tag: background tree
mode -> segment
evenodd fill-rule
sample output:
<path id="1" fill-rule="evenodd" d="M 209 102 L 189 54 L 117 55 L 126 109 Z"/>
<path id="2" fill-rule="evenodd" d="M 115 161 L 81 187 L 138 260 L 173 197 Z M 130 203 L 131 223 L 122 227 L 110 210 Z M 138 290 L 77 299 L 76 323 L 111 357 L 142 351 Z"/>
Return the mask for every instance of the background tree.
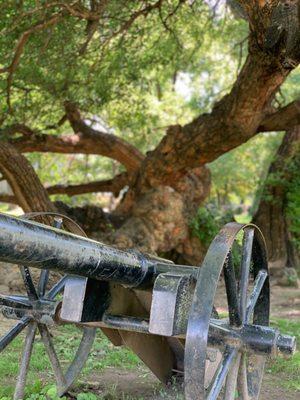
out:
<path id="1" fill-rule="evenodd" d="M 286 133 L 276 155 L 275 159 L 270 166 L 258 209 L 254 217 L 254 222 L 262 227 L 267 244 L 271 266 L 281 272 L 283 267 L 298 268 L 299 264 L 299 234 L 300 230 L 299 209 L 300 203 L 299 196 L 300 182 L 299 178 L 300 156 L 300 128 L 296 127 Z"/>

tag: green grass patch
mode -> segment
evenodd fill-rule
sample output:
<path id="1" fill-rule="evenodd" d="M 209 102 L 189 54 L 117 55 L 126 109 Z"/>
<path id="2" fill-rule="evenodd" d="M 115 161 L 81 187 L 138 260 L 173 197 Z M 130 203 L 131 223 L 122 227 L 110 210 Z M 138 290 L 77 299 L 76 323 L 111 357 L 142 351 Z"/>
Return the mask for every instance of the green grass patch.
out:
<path id="1" fill-rule="evenodd" d="M 102 333 L 98 331 L 90 356 L 82 373 L 80 380 L 83 380 L 90 375 L 92 371 L 100 371 L 110 367 L 114 367 L 128 369 L 138 368 L 141 364 L 138 358 L 130 351 L 123 347 L 114 347 Z M 37 335 L 32 356 L 26 391 L 27 400 L 58 400 L 55 389 L 53 385 L 54 379 L 53 375 L 49 367 L 49 362 L 39 335 Z M 15 382 L 19 367 L 20 355 L 22 351 L 24 334 L 13 341 L 9 347 L 1 354 L 0 361 L 0 400 L 11 400 L 13 394 Z M 300 353 L 298 350 L 292 358 L 278 357 L 274 360 L 268 362 L 267 372 L 282 377 L 280 381 L 283 386 L 293 390 L 300 390 Z M 81 339 L 81 330 L 71 325 L 61 326 L 54 333 L 53 340 L 59 358 L 63 367 L 67 366 L 73 358 Z M 283 319 L 273 319 L 271 325 L 277 328 L 283 333 L 295 336 L 297 337 L 297 341 L 300 347 L 300 322 Z M 109 397 L 97 395 L 90 392 L 86 393 L 81 393 L 77 395 L 77 400 L 94 400 L 117 399 L 112 392 Z M 125 395 L 121 400 L 142 400 L 142 397 L 132 398 Z M 181 393 L 173 393 L 173 399 L 179 399 L 183 398 Z M 158 393 L 161 399 L 165 397 L 163 389 Z M 167 394 L 165 398 L 169 398 Z"/>
<path id="2" fill-rule="evenodd" d="M 300 353 L 299 349 L 300 343 L 300 321 L 289 320 L 285 319 L 272 319 L 271 324 L 274 327 L 278 329 L 283 333 L 288 335 L 295 336 L 298 344 L 298 349 L 292 357 L 288 358 L 284 356 L 279 356 L 272 360 L 268 363 L 267 372 L 271 373 L 275 375 L 278 374 L 284 377 L 280 381 L 283 386 L 289 389 L 300 391 Z"/>
<path id="3" fill-rule="evenodd" d="M 27 382 L 26 392 L 27 398 L 31 400 L 56 399 L 53 383 L 54 378 L 44 346 L 39 335 L 37 335 L 35 340 Z M 130 351 L 124 347 L 114 347 L 106 337 L 98 330 L 95 342 L 87 362 L 82 372 L 82 376 L 87 376 L 93 371 L 97 370 L 99 371 L 112 366 L 120 368 L 129 369 L 137 367 L 140 363 L 139 359 Z M 0 360 L 0 400 L 11 399 L 13 395 L 15 382 L 19 369 L 20 358 L 22 351 L 24 340 L 24 333 L 15 339 L 5 350 L 1 355 Z M 53 340 L 55 348 L 63 369 L 66 369 L 73 359 L 80 342 L 82 335 L 81 330 L 71 325 L 64 325 L 53 331 Z M 93 394 L 82 393 L 78 398 L 81 400 L 94 400 Z M 49 386 L 47 382 L 52 384 Z"/>

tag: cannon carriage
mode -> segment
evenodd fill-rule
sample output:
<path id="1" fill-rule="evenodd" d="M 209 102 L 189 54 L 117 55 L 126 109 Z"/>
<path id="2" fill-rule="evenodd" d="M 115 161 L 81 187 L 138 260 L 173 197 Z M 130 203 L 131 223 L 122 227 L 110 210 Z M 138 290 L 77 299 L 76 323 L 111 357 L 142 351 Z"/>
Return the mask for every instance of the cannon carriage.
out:
<path id="1" fill-rule="evenodd" d="M 80 227 L 68 218 L 54 213 L 42 214 L 53 220 L 52 227 L 32 221 L 41 214 L 35 213 L 22 218 L 16 218 L 0 213 L 0 261 L 19 265 L 26 290 L 26 296 L 14 295 L 0 297 L 0 304 L 5 317 L 17 320 L 9 332 L 0 339 L 0 352 L 4 350 L 21 331 L 27 330 L 14 399 L 24 398 L 27 373 L 35 335 L 39 331 L 53 370 L 59 395 L 66 394 L 83 368 L 94 341 L 96 329 L 100 328 L 115 346 L 125 345 L 132 349 L 157 377 L 166 384 L 173 377 L 184 380 L 184 393 L 187 400 L 214 400 L 220 398 L 231 400 L 236 398 L 254 400 L 259 398 L 266 358 L 275 355 L 280 352 L 290 356 L 295 350 L 295 339 L 269 327 L 269 281 L 266 249 L 262 234 L 256 226 L 230 223 L 224 227 L 211 243 L 201 267 L 177 265 L 169 261 L 137 252 L 120 250 L 86 238 Z M 66 368 L 62 367 L 54 346 L 50 331 L 53 326 L 70 323 L 82 328 L 82 337 L 74 358 Z M 52 287 L 49 283 L 50 270 L 65 274 Z M 37 283 L 32 279 L 31 268 L 42 270 Z"/>

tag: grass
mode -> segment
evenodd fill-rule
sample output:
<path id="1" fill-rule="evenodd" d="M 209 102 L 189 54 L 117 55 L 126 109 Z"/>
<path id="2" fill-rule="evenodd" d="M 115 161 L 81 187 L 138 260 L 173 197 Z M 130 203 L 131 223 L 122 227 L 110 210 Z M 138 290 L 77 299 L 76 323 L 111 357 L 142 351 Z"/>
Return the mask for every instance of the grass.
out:
<path id="1" fill-rule="evenodd" d="M 98 330 L 97 336 L 88 360 L 82 372 L 83 376 L 87 376 L 93 371 L 99 371 L 112 366 L 127 369 L 132 369 L 138 366 L 140 363 L 137 357 L 131 352 L 125 348 L 121 347 L 114 347 L 104 335 Z M 53 382 L 54 378 L 49 366 L 48 358 L 43 345 L 38 335 L 35 340 L 27 382 L 33 382 L 27 386 L 26 394 L 31 400 L 36 399 L 40 400 L 39 395 L 52 399 L 54 391 L 53 385 L 43 385 L 43 382 Z M 12 397 L 14 389 L 15 380 L 19 367 L 19 361 L 22 350 L 24 334 L 16 338 L 1 355 L 0 360 L 0 400 Z M 53 340 L 62 367 L 66 367 L 72 360 L 80 342 L 81 336 L 81 330 L 70 325 L 59 327 L 59 331 L 55 332 Z M 84 397 L 87 393 L 82 393 L 78 398 L 81 400 L 93 400 L 95 397 Z"/>
<path id="2" fill-rule="evenodd" d="M 291 321 L 284 319 L 273 319 L 272 322 L 272 326 L 276 327 L 283 333 L 290 335 L 295 336 L 298 344 L 298 349 L 295 354 L 292 358 L 287 358 L 283 356 L 276 357 L 276 359 L 271 361 L 268 363 L 267 372 L 276 375 L 280 375 L 285 378 L 281 380 L 281 384 L 286 388 L 295 390 L 300 392 L 300 353 L 299 349 L 300 345 L 300 321 Z"/>
<path id="3" fill-rule="evenodd" d="M 130 351 L 122 347 L 114 347 L 103 334 L 99 331 L 89 358 L 80 378 L 81 383 L 87 380 L 91 374 L 112 367 L 128 370 L 140 368 L 141 364 L 137 357 Z M 28 379 L 29 384 L 27 388 L 26 395 L 28 400 L 57 400 L 54 385 L 47 385 L 42 382 L 53 382 L 53 376 L 49 368 L 49 362 L 39 336 L 37 336 L 32 357 Z M 24 337 L 18 337 L 0 356 L 0 400 L 10 400 L 13 394 L 15 379 L 19 365 L 19 359 L 22 348 Z M 300 391 L 300 352 L 298 351 L 291 359 L 280 357 L 268 362 L 267 372 L 280 378 L 280 384 L 289 389 Z M 62 366 L 66 366 L 72 359 L 81 338 L 80 329 L 69 325 L 60 327 L 53 340 Z M 116 394 L 114 386 L 104 395 L 96 394 L 91 391 L 83 392 L 84 385 L 80 385 L 82 392 L 76 395 L 78 400 L 142 400 L 141 396 L 133 398 L 125 395 Z M 283 333 L 295 336 L 300 345 L 300 322 L 283 319 L 274 319 L 271 324 Z M 184 397 L 174 388 L 171 399 L 180 400 Z M 157 394 L 160 399 L 170 398 L 162 388 Z"/>

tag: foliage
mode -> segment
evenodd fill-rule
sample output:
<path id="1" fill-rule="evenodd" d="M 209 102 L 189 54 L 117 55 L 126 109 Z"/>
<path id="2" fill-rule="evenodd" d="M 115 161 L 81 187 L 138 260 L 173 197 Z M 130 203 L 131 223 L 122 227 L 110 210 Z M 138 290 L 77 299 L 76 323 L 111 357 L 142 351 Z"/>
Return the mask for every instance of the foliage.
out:
<path id="1" fill-rule="evenodd" d="M 0 118 L 4 127 L 16 122 L 27 124 L 33 129 L 55 135 L 72 131 L 66 122 L 60 127 L 56 126 L 64 113 L 63 104 L 65 100 L 75 101 L 86 117 L 94 120 L 97 115 L 118 135 L 128 140 L 144 152 L 152 149 L 160 140 L 169 124 L 185 123 L 200 112 L 208 111 L 221 94 L 228 90 L 235 78 L 239 60 L 239 47 L 233 44 L 247 36 L 247 25 L 223 13 L 214 18 L 212 10 L 204 1 L 196 1 L 192 7 L 183 3 L 174 14 L 168 16 L 177 4 L 176 0 L 163 3 L 161 12 L 155 10 L 145 17 L 138 19 L 122 35 L 112 35 L 120 29 L 120 25 L 140 3 L 131 1 L 132 8 L 120 7 L 120 1 L 110 1 L 107 16 L 99 21 L 99 26 L 85 53 L 79 55 L 78 50 L 85 41 L 87 25 L 85 21 L 66 14 L 59 23 L 51 28 L 33 33 L 26 44 L 19 64 L 13 76 L 10 98 L 13 113 L 8 113 L 6 93 L 7 85 L 7 74 L 0 75 Z M 68 156 L 31 154 L 29 158 L 45 184 L 67 184 L 109 177 L 120 171 L 120 167 L 101 157 L 94 157 Z M 0 19 L 0 68 L 9 65 L 13 58 L 13 52 L 21 33 L 35 24 L 42 17 L 48 17 L 57 10 L 50 8 L 40 13 L 33 13 L 35 2 L 27 1 L 18 8 L 11 1 L 1 4 L 1 13 L 7 17 Z M 64 196 L 63 200 L 71 203 L 98 200 L 93 196 L 87 195 L 71 201 Z M 162 22 L 167 17 L 167 23 Z"/>
<path id="2" fill-rule="evenodd" d="M 229 208 L 236 214 L 248 214 L 251 220 L 251 214 L 256 202 L 259 198 L 258 193 L 265 180 L 268 170 L 269 165 L 274 156 L 282 138 L 282 134 L 267 133 L 258 135 L 244 144 L 222 156 L 210 165 L 213 184 L 209 200 L 219 208 L 225 210 Z"/>
<path id="3" fill-rule="evenodd" d="M 198 237 L 203 244 L 209 245 L 218 232 L 222 226 L 224 221 L 224 216 L 220 213 L 218 209 L 213 209 L 209 207 L 199 207 L 195 218 L 192 220 L 190 225 L 192 229 L 193 234 Z"/>
<path id="4" fill-rule="evenodd" d="M 242 60 L 246 55 L 246 42 L 240 39 L 247 38 L 248 27 L 245 22 L 234 18 L 221 8 L 215 14 L 211 7 L 212 2 L 195 1 L 192 7 L 184 3 L 167 20 L 167 24 L 162 23 L 178 3 L 174 0 L 166 3 L 160 12 L 155 9 L 144 18 L 140 18 L 120 35 L 112 35 L 136 8 L 139 2 L 132 2 L 131 8 L 122 8 L 119 1 L 110 1 L 106 17 L 100 18 L 96 32 L 85 52 L 79 54 L 79 50 L 86 39 L 87 22 L 66 13 L 56 26 L 32 34 L 24 49 L 19 65 L 14 74 L 11 93 L 13 114 L 7 113 L 6 94 L 6 75 L 0 75 L 0 109 L 4 118 L 3 126 L 16 122 L 28 124 L 32 128 L 55 135 L 64 132 L 71 132 L 67 123 L 60 127 L 55 126 L 64 113 L 62 105 L 65 100 L 75 101 L 86 116 L 94 120 L 97 114 L 118 135 L 128 140 L 144 152 L 153 149 L 165 133 L 165 127 L 170 124 L 185 123 L 198 114 L 209 111 L 214 103 L 231 88 Z M 221 208 L 226 204 L 233 208 L 248 206 L 252 202 L 260 180 L 264 175 L 278 141 L 278 135 L 263 134 L 211 164 L 213 180 L 211 202 Z M 29 158 L 45 185 L 77 183 L 110 178 L 120 171 L 120 166 L 103 157 L 29 154 Z M 18 8 L 11 2 L 1 3 L 1 13 L 7 17 L 0 19 L 0 53 L 2 66 L 10 65 L 13 55 L 14 47 L 21 33 L 32 26 L 42 17 L 48 17 L 60 9 L 50 8 L 46 12 L 34 13 L 35 3 L 28 0 Z M 296 97 L 295 89 L 299 79 L 299 73 L 295 71 L 283 87 L 281 103 L 285 103 Z M 81 204 L 100 200 L 94 195 L 85 195 L 70 199 L 65 196 L 52 197 L 73 204 Z"/>
<path id="5" fill-rule="evenodd" d="M 224 224 L 235 219 L 239 222 L 249 222 L 252 218 L 252 214 L 260 197 L 260 193 L 263 188 L 269 165 L 276 153 L 278 147 L 282 139 L 282 134 L 267 133 L 265 134 L 260 134 L 243 145 L 225 154 L 209 165 L 212 175 L 212 187 L 210 192 L 210 196 L 205 207 L 200 207 L 195 218 L 191 223 L 193 232 L 202 242 L 208 245 Z"/>
<path id="6" fill-rule="evenodd" d="M 100 113 L 103 118 L 108 120 L 110 125 L 124 134 L 130 135 L 143 128 L 142 136 L 150 134 L 153 138 L 153 127 L 159 127 L 159 114 L 163 113 L 168 123 L 189 119 L 188 107 L 180 100 L 180 96 L 173 95 L 174 76 L 180 72 L 189 73 L 192 80 L 199 80 L 194 92 L 212 92 L 210 98 L 215 100 L 217 93 L 229 84 L 228 79 L 233 80 L 234 61 L 231 56 L 239 52 L 228 43 L 228 36 L 237 37 L 241 34 L 247 35 L 246 28 L 239 23 L 231 20 L 229 24 L 224 18 L 212 19 L 209 7 L 202 2 L 197 2 L 193 7 L 183 4 L 170 19 L 172 27 L 169 31 L 160 19 L 178 3 L 172 0 L 160 13 L 155 11 L 145 18 L 139 19 L 122 35 L 113 36 L 111 32 L 118 31 L 118 24 L 129 15 L 130 10 L 122 9 L 118 1 L 110 1 L 109 5 L 107 21 L 101 21 L 96 34 L 85 53 L 79 56 L 78 49 L 86 38 L 86 22 L 69 16 L 64 17 L 53 29 L 41 31 L 31 35 L 14 76 L 11 98 L 14 114 L 7 117 L 11 120 L 17 117 L 19 122 L 23 122 L 40 129 L 55 124 L 62 115 L 62 101 L 67 100 L 76 101 L 82 110 L 86 110 L 90 115 Z M 30 18 L 23 16 L 24 8 L 17 9 L 11 1 L 0 6 L 7 19 L 0 19 L 0 53 L 3 66 L 8 65 L 12 58 L 13 46 L 22 31 L 29 28 L 38 21 L 40 15 L 32 14 Z M 216 73 L 214 82 L 207 78 L 213 64 Z M 227 58 L 226 75 L 220 63 L 220 58 Z M 26 1 L 27 11 L 34 9 L 33 2 Z M 1 109 L 7 111 L 6 100 L 3 95 Z M 4 95 L 7 83 L 3 78 L 1 86 Z M 134 1 L 132 6 L 133 10 L 139 3 Z M 214 48 L 209 50 L 213 40 Z M 222 38 L 225 32 L 226 41 Z"/>

